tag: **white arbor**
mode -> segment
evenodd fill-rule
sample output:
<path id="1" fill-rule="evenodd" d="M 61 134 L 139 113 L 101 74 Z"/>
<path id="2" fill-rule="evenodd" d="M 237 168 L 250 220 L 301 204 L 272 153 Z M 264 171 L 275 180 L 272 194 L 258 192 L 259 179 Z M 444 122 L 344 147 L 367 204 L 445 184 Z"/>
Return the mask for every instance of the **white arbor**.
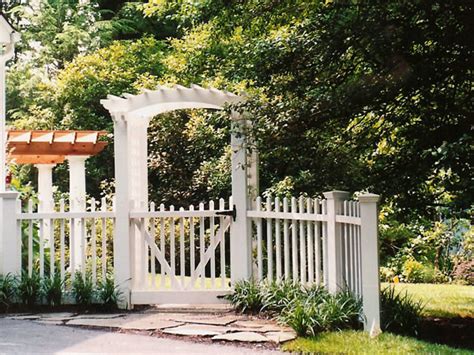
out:
<path id="1" fill-rule="evenodd" d="M 120 97 L 111 96 L 101 102 L 110 113 L 114 121 L 115 159 L 116 199 L 116 217 L 114 252 L 114 257 L 122 261 L 115 267 L 115 278 L 117 283 L 123 290 L 125 295 L 129 295 L 132 268 L 138 265 L 131 265 L 130 260 L 138 260 L 138 255 L 134 259 L 130 253 L 130 227 L 129 216 L 132 209 L 138 210 L 147 208 L 148 203 L 147 130 L 151 119 L 155 116 L 166 112 L 183 109 L 207 109 L 222 110 L 226 104 L 239 103 L 243 98 L 232 93 L 212 88 L 209 90 L 193 84 L 190 88 L 177 85 L 171 88 L 161 86 L 152 91 L 146 91 L 138 95 L 124 94 Z M 250 177 L 253 185 L 258 184 L 256 158 L 248 159 L 246 143 L 242 128 L 248 123 L 236 112 L 232 112 L 231 117 L 233 124 L 231 141 L 232 151 L 232 195 L 236 217 L 231 226 L 231 234 L 236 237 L 231 238 L 231 279 L 236 280 L 250 278 L 252 269 L 251 260 L 251 240 L 250 225 L 246 215 L 249 204 L 249 170 L 254 173 Z M 249 162 L 254 165 L 248 169 Z M 258 186 L 254 186 L 254 190 L 258 190 Z"/>

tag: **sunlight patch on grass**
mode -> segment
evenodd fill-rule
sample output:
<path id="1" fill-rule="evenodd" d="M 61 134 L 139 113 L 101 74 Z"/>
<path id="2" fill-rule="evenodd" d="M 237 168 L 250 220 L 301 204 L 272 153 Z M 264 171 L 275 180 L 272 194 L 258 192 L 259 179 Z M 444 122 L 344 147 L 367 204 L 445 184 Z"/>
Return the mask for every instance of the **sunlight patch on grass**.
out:
<path id="1" fill-rule="evenodd" d="M 407 292 L 415 298 L 421 300 L 424 304 L 423 316 L 436 317 L 469 317 L 474 318 L 474 286 L 470 286 L 450 284 L 410 284 L 398 283 L 400 284 L 389 284 L 394 285 L 397 291 Z M 383 283 L 381 288 L 388 286 L 388 283 Z"/>
<path id="2" fill-rule="evenodd" d="M 360 331 L 351 331 L 332 332 L 322 333 L 316 337 L 308 338 L 299 338 L 283 345 L 282 350 L 290 352 L 294 352 L 326 354 L 341 354 L 345 353 L 350 354 L 362 353 L 367 354 L 419 354 L 423 353 L 450 354 L 472 354 L 471 352 L 452 348 L 444 345 L 432 344 L 417 340 L 413 338 L 399 336 L 388 333 L 383 333 L 377 338 L 371 339 L 367 333 Z"/>
<path id="3" fill-rule="evenodd" d="M 211 277 L 207 277 L 203 280 L 199 277 L 194 283 L 192 289 L 197 290 L 226 289 L 230 289 L 230 278 L 224 278 L 224 285 L 222 278 L 216 276 L 214 283 Z M 155 282 L 153 282 L 153 275 L 148 273 L 148 286 L 153 286 L 154 284 L 157 289 L 169 290 L 173 289 L 172 284 L 172 278 L 168 275 L 164 275 L 163 277 L 159 274 L 155 274 Z M 182 283 L 184 278 L 184 283 L 188 288 L 192 278 L 186 275 L 183 279 L 179 275 L 175 277 L 176 284 Z"/>

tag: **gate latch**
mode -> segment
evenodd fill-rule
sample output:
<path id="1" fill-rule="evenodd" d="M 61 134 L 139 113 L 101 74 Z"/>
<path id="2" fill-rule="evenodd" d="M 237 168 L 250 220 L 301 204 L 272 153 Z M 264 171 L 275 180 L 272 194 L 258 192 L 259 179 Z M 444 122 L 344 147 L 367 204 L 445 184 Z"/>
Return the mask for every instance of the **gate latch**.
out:
<path id="1" fill-rule="evenodd" d="M 232 210 L 230 210 L 216 211 L 216 216 L 232 216 L 233 221 L 237 220 L 236 219 L 236 209 L 235 205 L 234 205 Z"/>

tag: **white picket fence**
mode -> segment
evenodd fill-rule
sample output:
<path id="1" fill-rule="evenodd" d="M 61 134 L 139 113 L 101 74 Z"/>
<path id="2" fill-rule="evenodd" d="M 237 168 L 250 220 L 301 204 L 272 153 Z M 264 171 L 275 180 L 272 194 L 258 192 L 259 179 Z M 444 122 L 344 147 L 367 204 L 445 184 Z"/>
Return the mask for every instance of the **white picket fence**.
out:
<path id="1" fill-rule="evenodd" d="M 308 285 L 316 284 L 325 286 L 332 294 L 345 288 L 362 298 L 366 329 L 378 329 L 380 318 L 378 263 L 377 195 L 363 193 L 357 201 L 348 200 L 349 194 L 340 190 L 324 193 L 325 199 L 299 198 L 257 198 L 250 209 L 242 209 L 236 201 L 220 201 L 177 209 L 160 205 L 158 210 L 153 202 L 149 207 L 133 208 L 123 213 L 125 204 L 116 210 L 103 199 L 99 205 L 93 199 L 83 213 L 71 210 L 64 201 L 49 209 L 29 201 L 26 206 L 20 206 L 15 193 L 0 194 L 0 226 L 2 233 L 0 273 L 19 274 L 23 268 L 31 274 L 36 269 L 44 278 L 57 273 L 64 279 L 73 279 L 77 272 L 90 273 L 95 284 L 113 270 L 116 285 L 122 287 L 127 298 L 127 305 L 163 303 L 208 303 L 223 302 L 221 296 L 231 291 L 232 283 L 252 276 L 252 264 L 254 268 L 253 277 L 272 282 L 290 281 Z M 129 273 L 130 277 L 122 280 L 118 276 Z M 119 233 L 118 223 L 124 232 L 126 226 L 127 233 Z M 10 235 L 17 238 L 5 238 Z"/>
<path id="2" fill-rule="evenodd" d="M 328 285 L 328 271 L 327 266 L 329 254 L 328 247 L 328 227 L 327 200 L 308 198 L 302 196 L 298 198 L 275 198 L 267 197 L 264 202 L 260 196 L 255 201 L 255 210 L 250 211 L 246 214 L 253 220 L 253 239 L 256 250 L 254 263 L 256 267 L 256 276 L 259 280 L 300 282 L 305 285 L 317 284 Z M 357 295 L 361 295 L 360 211 L 359 203 L 355 201 L 344 201 L 342 213 L 335 217 L 341 231 L 338 237 L 341 241 L 342 278 L 344 283 L 341 288 L 346 287 Z"/>
<path id="3" fill-rule="evenodd" d="M 99 204 L 93 199 L 89 201 L 86 211 L 80 212 L 71 211 L 68 205 L 64 200 L 60 200 L 57 206 L 47 205 L 39 205 L 29 200 L 25 207 L 21 207 L 21 200 L 17 201 L 17 239 L 21 244 L 23 268 L 30 276 L 35 270 L 41 277 L 50 276 L 59 273 L 62 281 L 67 278 L 74 279 L 76 272 L 80 272 L 84 275 L 89 271 L 95 285 L 98 279 L 105 279 L 107 274 L 112 271 L 113 261 L 113 235 L 115 215 L 112 206 L 108 206 L 104 197 Z M 50 212 L 42 212 L 46 210 Z"/>

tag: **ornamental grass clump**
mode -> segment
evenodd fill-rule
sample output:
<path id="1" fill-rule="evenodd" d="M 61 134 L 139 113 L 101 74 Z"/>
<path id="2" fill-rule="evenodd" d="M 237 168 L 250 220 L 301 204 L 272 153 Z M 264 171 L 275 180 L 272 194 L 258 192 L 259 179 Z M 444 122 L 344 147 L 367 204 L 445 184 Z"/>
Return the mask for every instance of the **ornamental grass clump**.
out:
<path id="1" fill-rule="evenodd" d="M 296 299 L 301 298 L 305 294 L 306 290 L 301 286 L 290 281 L 285 281 L 281 282 L 274 282 L 267 284 L 261 284 L 260 289 L 261 298 L 262 302 L 262 311 L 280 312 L 287 307 Z"/>
<path id="2" fill-rule="evenodd" d="M 303 297 L 296 299 L 284 309 L 279 319 L 294 329 L 297 334 L 301 336 L 313 336 L 320 332 L 325 331 L 360 328 L 361 324 L 361 302 L 357 299 L 348 291 L 344 291 L 334 295 L 329 294 L 324 288 L 316 288 L 308 290 Z"/>
<path id="3" fill-rule="evenodd" d="M 421 319 L 421 313 L 424 307 L 423 303 L 421 301 L 417 301 L 405 291 L 404 293 L 400 292 L 396 292 L 394 287 L 387 287 L 381 291 L 381 318 L 382 330 L 402 335 L 418 335 Z"/>
<path id="4" fill-rule="evenodd" d="M 18 294 L 22 303 L 28 306 L 32 306 L 36 304 L 39 300 L 41 295 L 41 278 L 37 271 L 33 271 L 30 276 L 27 271 L 23 271 L 19 282 L 17 286 Z"/>
<path id="5" fill-rule="evenodd" d="M 93 302 L 95 293 L 93 281 L 91 276 L 87 274 L 84 277 L 81 272 L 76 272 L 75 277 L 72 283 L 72 293 L 74 297 L 76 304 L 82 306 L 90 306 Z"/>
<path id="6" fill-rule="evenodd" d="M 3 276 L 0 275 L 0 310 L 6 310 L 14 301 L 16 290 L 16 281 L 15 277 L 10 274 Z"/>
<path id="7" fill-rule="evenodd" d="M 61 305 L 64 286 L 64 282 L 61 278 L 60 273 L 56 273 L 51 277 L 46 277 L 42 279 L 41 284 L 41 292 L 47 304 L 51 306 L 57 306 Z"/>
<path id="8" fill-rule="evenodd" d="M 103 305 L 106 310 L 111 310 L 117 308 L 117 304 L 121 299 L 122 293 L 114 283 L 113 277 L 109 276 L 98 284 L 97 295 L 99 302 Z"/>
<path id="9" fill-rule="evenodd" d="M 243 312 L 257 313 L 261 311 L 263 307 L 263 302 L 262 297 L 261 288 L 259 283 L 252 279 L 253 280 L 244 280 L 237 282 L 234 286 L 234 292 L 226 297 L 238 311 Z"/>

